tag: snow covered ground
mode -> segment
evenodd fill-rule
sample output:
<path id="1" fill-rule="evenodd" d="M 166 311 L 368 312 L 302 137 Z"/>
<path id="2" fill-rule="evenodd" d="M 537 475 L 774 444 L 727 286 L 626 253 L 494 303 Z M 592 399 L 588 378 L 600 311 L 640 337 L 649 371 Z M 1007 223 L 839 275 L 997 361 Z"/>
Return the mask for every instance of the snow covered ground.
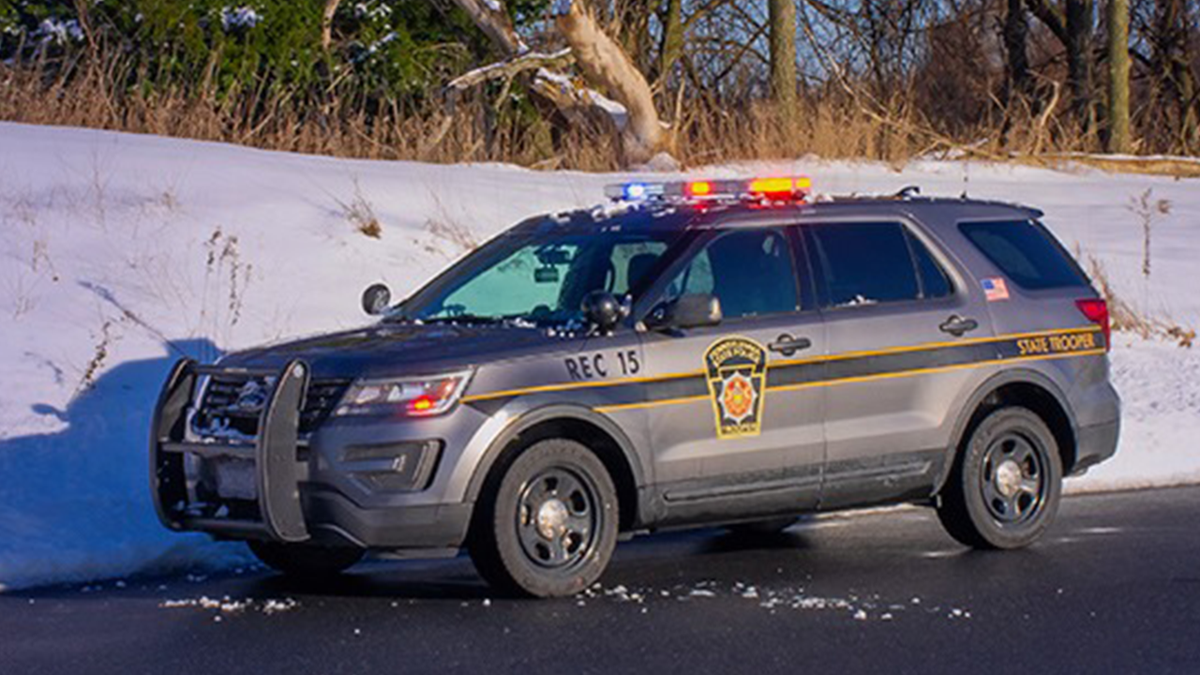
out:
<path id="1" fill-rule="evenodd" d="M 225 351 L 290 336 L 364 324 L 357 298 L 367 284 L 383 280 L 402 296 L 474 245 L 527 215 L 599 203 L 604 185 L 623 177 L 569 172 L 539 173 L 501 165 L 443 166 L 401 162 L 368 162 L 274 153 L 218 144 L 83 130 L 0 124 L 0 513 L 0 584 L 12 587 L 158 571 L 222 567 L 245 562 L 239 546 L 209 544 L 203 536 L 174 536 L 160 529 L 148 500 L 146 458 L 148 415 L 169 365 L 181 354 L 211 360 Z M 891 192 L 915 183 L 927 194 L 1017 200 L 1040 206 L 1056 234 L 1103 261 L 1116 288 L 1132 301 L 1189 326 L 1200 326 L 1200 183 L 1082 170 L 1070 173 L 962 162 L 918 162 L 898 172 L 882 164 L 804 161 L 727 167 L 693 172 L 715 177 L 786 172 L 811 174 L 818 192 Z M 1070 485 L 1076 491 L 1200 482 L 1200 351 L 1124 336 L 1112 354 L 1115 378 L 1125 400 L 1124 432 L 1118 458 Z M 1152 276 L 1142 278 L 1140 219 L 1127 206 L 1146 190 L 1170 203 L 1170 214 L 1154 216 Z M 375 217 L 382 227 L 380 239 L 366 236 L 355 228 Z"/>

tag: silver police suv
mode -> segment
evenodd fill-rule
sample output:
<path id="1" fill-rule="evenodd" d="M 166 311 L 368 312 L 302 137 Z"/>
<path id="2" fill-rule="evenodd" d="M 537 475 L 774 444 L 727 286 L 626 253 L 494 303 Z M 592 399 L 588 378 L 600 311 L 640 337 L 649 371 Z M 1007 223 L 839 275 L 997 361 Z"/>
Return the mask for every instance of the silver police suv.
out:
<path id="1" fill-rule="evenodd" d="M 368 327 L 231 354 L 210 366 L 183 359 L 172 370 L 154 413 L 151 446 L 152 494 L 167 528 L 247 541 L 260 560 L 287 574 L 315 576 L 341 572 L 369 553 L 384 557 L 433 557 L 468 550 L 483 578 L 504 589 L 537 596 L 573 595 L 599 579 L 620 539 L 665 528 L 716 525 L 757 532 L 787 528 L 799 514 L 904 502 L 932 505 L 951 537 L 972 547 L 1009 549 L 1032 543 L 1051 525 L 1064 481 L 1115 453 L 1120 400 L 1109 382 L 1107 308 L 1079 267 L 1040 222 L 1037 210 L 1005 203 L 919 197 L 911 190 L 887 197 L 814 198 L 805 178 L 612 185 L 604 207 L 529 219 L 489 241 L 398 305 L 380 285 L 363 294 L 364 309 L 381 318 Z"/>

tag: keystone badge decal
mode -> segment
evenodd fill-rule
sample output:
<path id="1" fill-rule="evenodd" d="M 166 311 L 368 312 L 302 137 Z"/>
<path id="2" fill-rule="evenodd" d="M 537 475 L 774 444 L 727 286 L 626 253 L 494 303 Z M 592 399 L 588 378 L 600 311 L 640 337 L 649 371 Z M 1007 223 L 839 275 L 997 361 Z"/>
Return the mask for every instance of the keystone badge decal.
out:
<path id="1" fill-rule="evenodd" d="M 766 369 L 766 353 L 763 347 L 755 341 L 741 337 L 726 337 L 710 345 L 704 356 L 706 377 L 715 412 L 718 439 L 759 435 L 765 391 Z"/>

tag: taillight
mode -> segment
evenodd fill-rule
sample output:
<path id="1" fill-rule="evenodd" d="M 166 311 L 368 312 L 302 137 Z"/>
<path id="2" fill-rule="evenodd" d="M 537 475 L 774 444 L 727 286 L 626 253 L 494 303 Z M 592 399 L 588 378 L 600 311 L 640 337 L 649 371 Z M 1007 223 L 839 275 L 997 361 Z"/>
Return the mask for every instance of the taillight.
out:
<path id="1" fill-rule="evenodd" d="M 1100 326 L 1104 335 L 1106 352 L 1111 349 L 1111 327 L 1110 316 L 1107 303 L 1104 299 L 1082 299 L 1076 301 L 1076 305 L 1084 316 L 1090 321 Z"/>

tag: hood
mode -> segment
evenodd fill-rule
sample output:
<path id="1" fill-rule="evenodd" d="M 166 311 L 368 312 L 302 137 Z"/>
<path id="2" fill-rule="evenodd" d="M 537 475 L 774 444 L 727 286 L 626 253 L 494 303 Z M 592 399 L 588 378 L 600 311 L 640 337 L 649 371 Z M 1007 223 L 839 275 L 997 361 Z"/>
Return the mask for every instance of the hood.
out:
<path id="1" fill-rule="evenodd" d="M 551 337 L 542 329 L 503 325 L 391 324 L 381 323 L 373 326 L 278 343 L 227 355 L 219 363 L 224 366 L 276 369 L 294 359 L 302 359 L 310 365 L 314 379 L 433 374 L 495 360 L 510 358 L 534 351 L 539 352 L 567 346 L 561 337 Z"/>

